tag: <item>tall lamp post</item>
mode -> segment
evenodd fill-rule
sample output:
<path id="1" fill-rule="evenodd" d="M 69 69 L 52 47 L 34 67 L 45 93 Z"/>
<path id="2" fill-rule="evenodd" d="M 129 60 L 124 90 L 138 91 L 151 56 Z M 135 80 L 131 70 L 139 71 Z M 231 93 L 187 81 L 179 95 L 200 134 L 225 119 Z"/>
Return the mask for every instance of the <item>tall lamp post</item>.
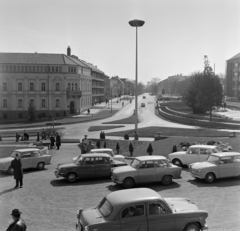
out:
<path id="1" fill-rule="evenodd" d="M 135 27 L 136 27 L 136 71 L 135 88 L 135 132 L 137 132 L 138 126 L 138 102 L 137 97 L 138 99 L 137 92 L 138 76 L 138 32 L 137 28 L 143 26 L 145 22 L 144 21 L 135 19 L 136 20 L 133 20 L 129 21 L 130 26 Z"/>

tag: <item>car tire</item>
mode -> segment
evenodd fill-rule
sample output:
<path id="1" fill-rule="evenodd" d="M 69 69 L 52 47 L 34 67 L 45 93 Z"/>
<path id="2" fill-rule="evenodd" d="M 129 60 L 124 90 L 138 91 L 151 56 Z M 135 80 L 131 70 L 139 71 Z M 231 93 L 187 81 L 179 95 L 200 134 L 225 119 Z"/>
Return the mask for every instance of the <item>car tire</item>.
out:
<path id="1" fill-rule="evenodd" d="M 172 163 L 177 166 L 182 167 L 183 164 L 182 164 L 181 160 L 177 159 L 173 159 Z"/>
<path id="2" fill-rule="evenodd" d="M 76 181 L 77 180 L 77 176 L 76 173 L 68 173 L 66 178 L 69 183 L 72 183 Z"/>
<path id="3" fill-rule="evenodd" d="M 14 173 L 14 168 L 13 170 L 10 166 L 7 171 L 7 172 L 9 175 L 13 175 Z"/>
<path id="4" fill-rule="evenodd" d="M 200 231 L 200 228 L 198 223 L 190 223 L 189 225 L 188 223 L 184 229 L 184 231 Z"/>
<path id="5" fill-rule="evenodd" d="M 38 171 L 39 170 L 43 170 L 45 166 L 45 163 L 43 162 L 39 162 L 37 166 Z"/>
<path id="6" fill-rule="evenodd" d="M 133 179 L 129 177 L 125 179 L 124 179 L 123 183 L 123 187 L 124 189 L 128 189 L 134 187 L 135 183 Z"/>
<path id="7" fill-rule="evenodd" d="M 213 173 L 209 173 L 207 174 L 206 174 L 205 178 L 205 182 L 210 183 L 212 183 L 215 179 L 215 175 Z"/>
<path id="8" fill-rule="evenodd" d="M 170 175 L 166 175 L 164 176 L 163 176 L 162 180 L 162 184 L 166 185 L 170 185 L 172 182 L 172 176 Z"/>

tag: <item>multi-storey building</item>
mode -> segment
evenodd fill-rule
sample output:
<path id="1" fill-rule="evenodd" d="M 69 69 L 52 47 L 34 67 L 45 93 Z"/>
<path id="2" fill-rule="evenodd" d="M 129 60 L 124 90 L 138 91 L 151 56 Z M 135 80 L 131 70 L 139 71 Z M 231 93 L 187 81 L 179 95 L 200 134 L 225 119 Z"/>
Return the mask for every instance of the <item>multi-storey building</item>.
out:
<path id="1" fill-rule="evenodd" d="M 115 76 L 110 79 L 110 83 L 111 93 L 112 97 L 118 97 L 124 94 L 124 91 L 125 87 L 124 82 L 117 76 Z"/>
<path id="2" fill-rule="evenodd" d="M 70 48 L 68 48 L 68 55 L 62 54 L 21 53 L 0 53 L 0 120 L 8 120 L 29 119 L 29 105 L 33 105 L 35 108 L 35 113 L 38 118 L 55 118 L 78 114 L 91 107 L 92 103 L 91 86 L 91 69 L 81 62 L 78 62 L 77 59 L 70 57 L 71 53 Z"/>
<path id="3" fill-rule="evenodd" d="M 104 77 L 104 88 L 105 96 L 105 100 L 109 100 L 111 98 L 110 89 L 110 77 L 105 74 Z"/>
<path id="4" fill-rule="evenodd" d="M 234 98 L 240 100 L 240 53 L 238 53 L 238 54 L 228 60 L 227 59 L 226 76 L 226 86 L 225 93 L 226 91 L 226 96 Z"/>

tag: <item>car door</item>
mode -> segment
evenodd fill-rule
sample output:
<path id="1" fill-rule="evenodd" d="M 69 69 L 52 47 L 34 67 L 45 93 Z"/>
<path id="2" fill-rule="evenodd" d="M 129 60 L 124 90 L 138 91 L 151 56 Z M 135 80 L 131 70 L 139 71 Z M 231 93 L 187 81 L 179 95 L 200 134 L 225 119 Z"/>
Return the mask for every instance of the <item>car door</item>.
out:
<path id="1" fill-rule="evenodd" d="M 153 231 L 157 231 L 161 230 L 162 231 L 166 231 L 175 230 L 175 222 L 174 215 L 165 204 L 161 201 L 155 201 L 157 202 L 152 202 L 147 204 L 147 208 L 148 226 L 149 230 Z"/>
<path id="2" fill-rule="evenodd" d="M 199 160 L 199 155 L 198 157 L 199 153 L 199 148 L 189 148 L 185 155 L 186 155 L 186 163 L 185 163 L 186 165 L 200 161 Z"/>
<path id="3" fill-rule="evenodd" d="M 145 208 L 145 205 L 143 204 L 134 204 L 129 206 L 128 206 L 123 209 L 120 215 L 120 217 L 121 231 L 148 231 L 148 226 Z"/>
<path id="4" fill-rule="evenodd" d="M 211 154 L 211 150 L 206 148 L 200 148 L 200 151 L 199 158 L 198 162 L 201 162 L 206 161 L 206 160 L 209 156 Z"/>
<path id="5" fill-rule="evenodd" d="M 111 165 L 108 159 L 104 157 L 95 157 L 95 167 L 96 177 L 103 177 L 110 176 L 111 172 Z"/>
<path id="6" fill-rule="evenodd" d="M 156 174 L 156 181 L 161 181 L 163 176 L 164 175 L 168 172 L 167 169 L 168 171 L 168 166 L 166 162 L 164 161 L 166 160 L 158 160 L 154 161 L 154 162 Z"/>
<path id="7" fill-rule="evenodd" d="M 219 176 L 220 178 L 229 177 L 233 177 L 235 175 L 234 170 L 234 166 L 232 157 L 226 156 L 228 157 L 221 157 L 219 163 Z"/>
<path id="8" fill-rule="evenodd" d="M 94 178 L 95 176 L 95 168 L 94 157 L 84 157 L 81 162 L 77 167 L 76 171 L 80 179 L 81 178 Z"/>
<path id="9" fill-rule="evenodd" d="M 27 151 L 22 153 L 21 154 L 22 167 L 23 169 L 32 168 L 32 153 L 31 151 Z"/>
<path id="10" fill-rule="evenodd" d="M 137 182 L 141 183 L 152 182 L 156 182 L 156 171 L 154 166 L 154 162 L 152 161 L 145 161 L 141 162 L 139 167 L 138 170 L 138 175 L 139 181 Z"/>
<path id="11" fill-rule="evenodd" d="M 233 160 L 234 168 L 234 172 L 235 176 L 240 176 L 240 156 L 234 156 Z"/>

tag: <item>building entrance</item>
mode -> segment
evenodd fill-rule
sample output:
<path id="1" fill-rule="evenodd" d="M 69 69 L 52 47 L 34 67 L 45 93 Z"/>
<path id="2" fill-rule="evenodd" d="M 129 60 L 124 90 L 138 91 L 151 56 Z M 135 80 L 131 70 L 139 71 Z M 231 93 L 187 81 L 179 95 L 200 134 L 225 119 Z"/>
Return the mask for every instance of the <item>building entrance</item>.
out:
<path id="1" fill-rule="evenodd" d="M 70 103 L 70 114 L 74 114 L 75 112 L 74 106 L 74 102 L 72 100 Z"/>

